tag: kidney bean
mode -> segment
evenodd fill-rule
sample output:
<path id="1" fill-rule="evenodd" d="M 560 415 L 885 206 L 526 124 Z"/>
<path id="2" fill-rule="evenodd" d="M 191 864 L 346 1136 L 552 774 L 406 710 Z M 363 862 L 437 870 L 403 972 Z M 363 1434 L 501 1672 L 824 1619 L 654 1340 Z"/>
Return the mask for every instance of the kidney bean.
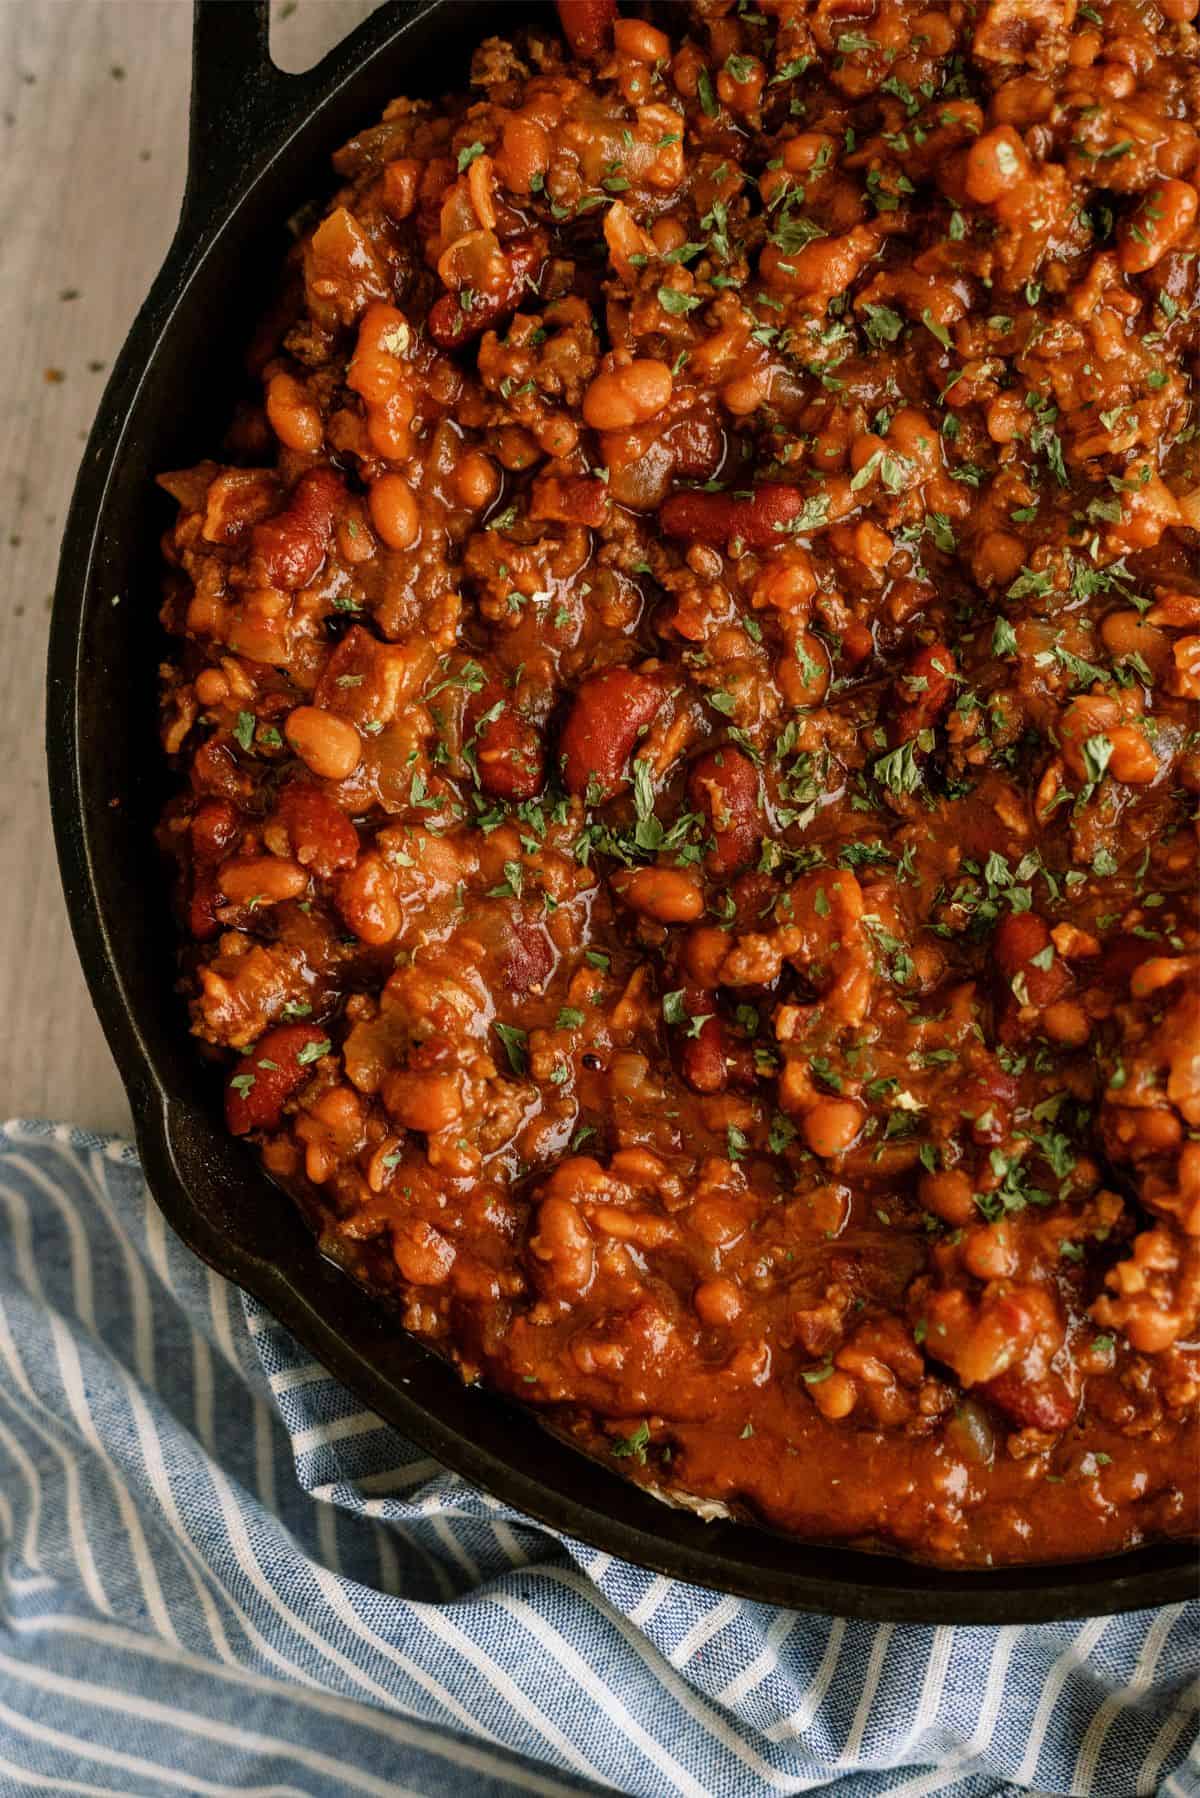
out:
<path id="1" fill-rule="evenodd" d="M 1020 1015 L 1025 1006 L 1012 984 L 1015 979 L 1027 996 L 1027 1004 L 1040 1012 L 1060 998 L 1073 986 L 1073 979 L 1065 960 L 1054 951 L 1049 928 L 1037 913 L 1011 913 L 999 923 L 993 938 L 993 955 L 1004 981 L 997 1032 L 1003 1042 L 1012 1043 L 1023 1034 L 1026 1024 Z M 1048 966 L 1035 965 L 1034 958 L 1046 956 L 1047 950 L 1053 952 Z"/>
<path id="2" fill-rule="evenodd" d="M 1011 1117 L 1019 1095 L 1019 1083 L 1015 1077 L 1004 1072 L 997 1062 L 992 1062 L 983 1069 L 971 1073 L 963 1084 L 957 1096 L 957 1108 L 963 1116 L 971 1121 L 973 1138 L 981 1142 L 998 1142 L 1010 1133 Z"/>
<path id="3" fill-rule="evenodd" d="M 978 1389 L 1019 1428 L 1031 1428 L 1054 1434 L 1067 1429 L 1075 1419 L 1079 1403 L 1061 1375 L 1051 1371 L 1032 1379 L 1026 1377 L 1018 1367 L 1011 1367 Z"/>
<path id="4" fill-rule="evenodd" d="M 705 858 L 706 869 L 715 876 L 738 872 L 756 858 L 762 838 L 762 818 L 757 771 L 747 754 L 728 746 L 703 752 L 690 767 L 687 789 L 690 808 L 706 817 L 716 842 Z"/>
<path id="5" fill-rule="evenodd" d="M 932 727 L 947 708 L 953 695 L 957 667 L 953 653 L 943 644 L 937 643 L 916 651 L 909 659 L 906 670 L 893 682 L 893 703 L 895 708 L 889 721 L 889 739 L 894 746 L 910 741 L 923 730 Z"/>
<path id="6" fill-rule="evenodd" d="M 495 293 L 473 293 L 471 306 L 464 309 L 457 292 L 445 292 L 432 304 L 425 325 L 430 337 L 441 349 L 453 350 L 478 337 L 488 328 L 518 307 L 527 284 L 544 259 L 544 248 L 539 238 L 527 237 L 506 245 L 505 256 L 509 269 L 509 280 Z"/>
<path id="7" fill-rule="evenodd" d="M 724 1091 L 728 1083 L 727 1045 L 724 1023 L 717 1016 L 708 1016 L 695 1035 L 689 1035 L 682 1044 L 680 1062 L 682 1076 L 694 1092 L 708 1095 Z M 712 1001 L 712 995 L 692 995 L 696 1008 L 693 1015 L 702 1016 Z"/>
<path id="8" fill-rule="evenodd" d="M 474 754 L 482 789 L 492 796 L 515 802 L 533 798 L 544 786 L 545 760 L 541 737 L 536 727 L 516 710 L 512 698 L 500 681 L 494 679 L 469 698 L 465 716 L 464 741 Z"/>
<path id="9" fill-rule="evenodd" d="M 188 925 L 191 935 L 198 941 L 210 940 L 220 933 L 221 924 L 216 914 L 223 898 L 215 873 L 215 868 L 233 852 L 241 836 L 241 815 L 227 799 L 209 797 L 199 804 L 192 816 L 189 828 L 192 853 L 191 889 L 188 901 Z"/>
<path id="10" fill-rule="evenodd" d="M 359 851 L 359 837 L 354 825 L 324 792 L 304 781 L 292 781 L 279 793 L 278 814 L 284 826 L 295 860 L 322 878 L 328 878 L 337 870 L 353 865 Z"/>
<path id="11" fill-rule="evenodd" d="M 616 0 L 556 0 L 560 24 L 573 54 L 587 60 L 596 59 L 611 48 L 613 28 L 617 15 Z"/>
<path id="12" fill-rule="evenodd" d="M 542 922 L 523 913 L 513 912 L 503 933 L 499 974 L 504 985 L 512 994 L 525 994 L 533 990 L 541 990 L 552 974 L 557 962 L 556 953 Z"/>
<path id="13" fill-rule="evenodd" d="M 749 549 L 766 549 L 784 542 L 784 530 L 800 513 L 808 496 L 799 488 L 778 483 L 761 483 L 749 497 L 740 498 L 731 493 L 709 493 L 691 489 L 671 495 L 659 508 L 659 522 L 666 535 L 696 538 L 716 546 L 737 538 Z"/>
<path id="14" fill-rule="evenodd" d="M 253 548 L 261 562 L 268 585 L 293 590 L 306 586 L 318 572 L 327 553 L 335 518 L 347 495 L 341 478 L 330 468 L 316 468 L 305 473 L 297 483 L 283 512 L 254 526 L 252 537 Z"/>
<path id="15" fill-rule="evenodd" d="M 656 680 L 624 668 L 612 668 L 586 680 L 577 692 L 559 740 L 566 790 L 582 797 L 593 783 L 603 797 L 610 797 L 627 783 L 626 765 L 641 730 L 650 724 L 663 702 L 662 689 Z"/>
<path id="16" fill-rule="evenodd" d="M 228 1129 L 240 1136 L 251 1131 L 274 1129 L 279 1125 L 283 1103 L 311 1076 L 311 1064 L 320 1058 L 316 1051 L 328 1052 L 329 1042 L 322 1028 L 305 1023 L 282 1026 L 267 1032 L 236 1065 L 225 1086 L 225 1112 Z"/>

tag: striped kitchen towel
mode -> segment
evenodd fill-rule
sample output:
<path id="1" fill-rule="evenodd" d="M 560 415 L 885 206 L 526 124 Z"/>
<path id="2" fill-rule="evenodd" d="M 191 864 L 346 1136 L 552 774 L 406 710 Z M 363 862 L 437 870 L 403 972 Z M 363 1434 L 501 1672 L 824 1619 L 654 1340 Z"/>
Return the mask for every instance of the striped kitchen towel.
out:
<path id="1" fill-rule="evenodd" d="M 980 1798 L 1031 1791 L 1117 1797 L 1198 1795 L 1195 1605 L 1059 1626 L 998 1629 L 893 1627 L 797 1615 L 664 1580 L 538 1526 L 465 1485 L 358 1406 L 264 1311 L 199 1263 L 165 1228 L 127 1144 L 59 1126 L 11 1123 L 0 1142 L 0 1794 L 254 1794 L 273 1798 L 600 1792 L 701 1798 L 836 1790 L 840 1798 Z"/>

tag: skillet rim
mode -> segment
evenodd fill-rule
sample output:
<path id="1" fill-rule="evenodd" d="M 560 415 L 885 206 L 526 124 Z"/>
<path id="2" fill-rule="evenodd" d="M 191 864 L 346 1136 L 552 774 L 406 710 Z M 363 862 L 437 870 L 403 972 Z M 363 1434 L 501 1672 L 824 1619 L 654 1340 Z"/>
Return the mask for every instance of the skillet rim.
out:
<path id="1" fill-rule="evenodd" d="M 747 1523 L 707 1524 L 659 1502 L 540 1429 L 548 1458 L 562 1471 L 549 1483 L 485 1444 L 485 1435 L 519 1437 L 532 1414 L 495 1393 L 483 1395 L 478 1434 L 446 1422 L 432 1406 L 436 1398 L 416 1396 L 324 1316 L 316 1288 L 331 1276 L 312 1243 L 299 1255 L 315 1285 L 305 1292 L 278 1263 L 250 1251 L 209 1217 L 195 1195 L 208 1167 L 226 1160 L 230 1143 L 206 1107 L 200 1059 L 181 1084 L 163 1066 L 129 992 L 96 868 L 102 796 L 89 787 L 83 677 L 89 619 L 100 605 L 98 560 L 123 456 L 128 461 L 149 374 L 194 304 L 198 278 L 231 236 L 239 214 L 305 136 L 315 142 L 335 107 L 358 106 L 357 94 L 425 32 L 463 8 L 463 0 L 389 0 L 307 75 L 286 77 L 269 61 L 267 0 L 196 0 L 189 174 L 179 228 L 113 368 L 81 462 L 64 536 L 53 608 L 47 668 L 47 757 L 56 848 L 72 931 L 91 996 L 130 1098 L 138 1147 L 150 1192 L 183 1242 L 218 1272 L 250 1293 L 362 1402 L 464 1478 L 561 1533 L 661 1574 L 753 1600 L 845 1617 L 918 1623 L 1022 1624 L 1113 1614 L 1179 1602 L 1195 1593 L 1195 1547 L 1187 1540 L 1155 1544 L 1106 1559 L 969 1571 L 940 1569 L 894 1557 L 795 1541 Z M 434 1390 L 448 1366 L 419 1345 L 418 1366 Z M 269 1182 L 243 1148 L 245 1184 L 262 1192 Z M 133 870 L 127 897 L 136 906 L 147 884 Z M 499 11 L 502 0 L 482 0 L 471 12 Z"/>

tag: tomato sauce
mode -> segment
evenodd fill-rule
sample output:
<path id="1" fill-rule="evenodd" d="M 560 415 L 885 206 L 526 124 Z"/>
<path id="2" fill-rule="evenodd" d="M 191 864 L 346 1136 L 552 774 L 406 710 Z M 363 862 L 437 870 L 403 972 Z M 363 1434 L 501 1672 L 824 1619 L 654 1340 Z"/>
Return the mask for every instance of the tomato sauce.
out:
<path id="1" fill-rule="evenodd" d="M 645 1487 L 703 1510 L 964 1567 L 1093 1555 L 1196 1530 L 1200 1324 L 1200 994 L 1194 817 L 1200 781 L 1200 458 L 1195 378 L 1200 347 L 1200 53 L 1195 0 L 954 0 L 726 0 L 664 10 L 670 33 L 603 0 L 561 0 L 562 36 L 537 26 L 477 48 L 468 91 L 435 104 L 397 100 L 336 155 L 341 190 L 295 247 L 250 358 L 253 389 L 214 460 L 161 478 L 179 511 L 166 539 L 164 741 L 179 779 L 161 834 L 178 867 L 185 983 L 202 1052 L 225 1064 L 227 1121 L 297 1199 L 325 1249 L 410 1331 Z"/>

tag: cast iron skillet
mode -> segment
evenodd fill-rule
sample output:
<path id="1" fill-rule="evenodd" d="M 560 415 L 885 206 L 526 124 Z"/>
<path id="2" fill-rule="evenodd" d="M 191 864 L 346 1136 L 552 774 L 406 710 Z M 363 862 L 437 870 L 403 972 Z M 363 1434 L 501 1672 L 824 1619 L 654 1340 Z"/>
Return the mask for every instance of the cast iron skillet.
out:
<path id="1" fill-rule="evenodd" d="M 437 93 L 463 77 L 472 45 L 513 24 L 514 0 L 391 0 L 307 75 L 285 76 L 269 61 L 267 0 L 196 0 L 189 175 L 177 236 L 110 378 L 82 463 L 66 531 L 53 613 L 48 676 L 48 758 L 58 855 L 78 949 L 97 1010 L 129 1092 L 141 1155 L 153 1193 L 175 1230 L 198 1255 L 259 1299 L 360 1400 L 464 1477 L 557 1529 L 661 1573 L 766 1602 L 848 1616 L 921 1622 L 1015 1623 L 1110 1613 L 1183 1599 L 1193 1588 L 1193 1554 L 1186 1544 L 1158 1546 L 1106 1561 L 979 1573 L 938 1572 L 881 1556 L 802 1544 L 731 1522 L 709 1523 L 666 1507 L 547 1434 L 531 1416 L 491 1393 L 464 1387 L 452 1369 L 411 1339 L 319 1254 L 290 1202 L 224 1128 L 218 1076 L 198 1060 L 176 989 L 174 928 L 152 834 L 165 790 L 156 734 L 156 666 L 165 648 L 156 620 L 160 574 L 158 537 L 173 511 L 152 486 L 156 471 L 193 464 L 221 441 L 240 376 L 242 354 L 286 244 L 285 222 L 298 206 L 330 190 L 329 153 L 400 93 Z"/>

